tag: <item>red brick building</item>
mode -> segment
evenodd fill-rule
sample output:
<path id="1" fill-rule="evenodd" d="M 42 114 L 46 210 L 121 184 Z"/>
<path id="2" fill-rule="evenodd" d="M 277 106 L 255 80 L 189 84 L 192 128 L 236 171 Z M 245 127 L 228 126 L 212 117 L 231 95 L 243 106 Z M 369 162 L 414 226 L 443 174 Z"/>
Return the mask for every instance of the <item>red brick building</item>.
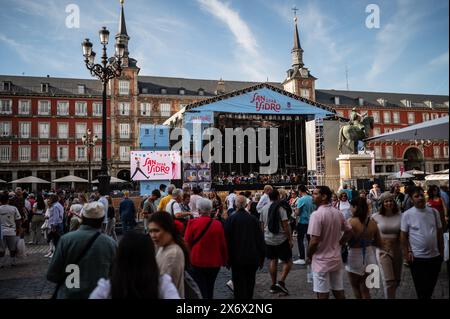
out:
<path id="1" fill-rule="evenodd" d="M 90 129 L 99 138 L 92 150 L 92 170 L 94 179 L 100 167 L 101 153 L 101 134 L 102 130 L 101 119 L 102 110 L 101 87 L 97 80 L 62 79 L 46 77 L 42 78 L 13 76 L 1 76 L 0 94 L 0 179 L 8 181 L 31 175 L 39 177 L 48 181 L 71 174 L 87 179 L 88 175 L 87 165 L 88 159 L 88 150 L 82 145 L 82 137 Z M 108 131 L 110 121 L 108 112 Z"/>

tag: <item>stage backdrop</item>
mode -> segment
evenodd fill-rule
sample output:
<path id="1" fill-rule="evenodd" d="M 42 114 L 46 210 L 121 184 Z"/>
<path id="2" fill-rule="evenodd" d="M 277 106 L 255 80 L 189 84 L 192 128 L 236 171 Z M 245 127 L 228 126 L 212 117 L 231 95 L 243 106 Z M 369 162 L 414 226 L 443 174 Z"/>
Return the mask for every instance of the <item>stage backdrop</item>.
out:
<path id="1" fill-rule="evenodd" d="M 300 101 L 266 88 L 260 89 L 222 100 L 194 108 L 193 111 L 199 111 L 203 112 L 207 111 L 249 114 L 266 114 L 289 115 L 307 115 L 309 120 L 325 117 L 333 114 L 333 113 L 302 101 Z"/>
<path id="2" fill-rule="evenodd" d="M 130 168 L 131 166 L 131 179 L 135 181 L 158 180 L 172 180 L 181 179 L 181 160 L 180 153 L 175 151 L 132 151 L 130 155 L 131 159 Z"/>

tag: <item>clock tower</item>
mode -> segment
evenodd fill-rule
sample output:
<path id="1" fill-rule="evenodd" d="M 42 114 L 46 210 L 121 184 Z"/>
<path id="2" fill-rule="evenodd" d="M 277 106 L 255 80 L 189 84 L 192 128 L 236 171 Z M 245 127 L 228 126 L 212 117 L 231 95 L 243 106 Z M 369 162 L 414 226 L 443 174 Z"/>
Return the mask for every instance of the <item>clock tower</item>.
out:
<path id="1" fill-rule="evenodd" d="M 294 31 L 294 46 L 291 51 L 292 61 L 292 68 L 287 71 L 287 77 L 282 84 L 285 91 L 301 96 L 310 100 L 315 101 L 315 80 L 318 79 L 311 75 L 309 70 L 304 66 L 303 59 L 303 50 L 300 44 L 300 40 L 299 35 L 297 22 L 298 20 L 296 16 L 294 19 L 295 26 Z"/>

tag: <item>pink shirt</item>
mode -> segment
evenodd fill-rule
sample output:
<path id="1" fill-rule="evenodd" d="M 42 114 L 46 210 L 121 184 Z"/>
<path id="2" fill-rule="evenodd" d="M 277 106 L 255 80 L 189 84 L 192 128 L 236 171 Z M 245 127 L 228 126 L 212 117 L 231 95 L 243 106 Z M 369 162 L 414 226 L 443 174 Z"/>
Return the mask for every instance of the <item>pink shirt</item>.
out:
<path id="1" fill-rule="evenodd" d="M 320 242 L 317 250 L 312 259 L 312 272 L 330 272 L 338 270 L 342 266 L 341 247 L 339 243 L 343 233 L 346 230 L 351 230 L 351 226 L 344 218 L 340 211 L 330 205 L 321 205 L 317 210 L 313 212 L 310 218 L 308 230 L 309 235 L 320 237 Z"/>

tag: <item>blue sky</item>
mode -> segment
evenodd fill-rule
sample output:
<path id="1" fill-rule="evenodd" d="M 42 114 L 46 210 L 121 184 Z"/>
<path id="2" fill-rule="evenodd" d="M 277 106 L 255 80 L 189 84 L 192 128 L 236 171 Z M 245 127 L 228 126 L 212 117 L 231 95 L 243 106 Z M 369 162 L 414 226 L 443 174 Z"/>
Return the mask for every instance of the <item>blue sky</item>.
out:
<path id="1" fill-rule="evenodd" d="M 449 0 L 441 0 L 125 0 L 125 14 L 130 41 L 129 48 L 131 56 L 138 60 L 141 75 L 256 81 L 282 81 L 291 63 L 290 51 L 293 43 L 293 14 L 291 9 L 294 5 L 298 8 L 300 34 L 305 64 L 318 79 L 315 87 L 325 89 L 346 89 L 345 70 L 348 66 L 350 90 L 421 93 L 449 95 Z M 98 30 L 105 24 L 113 36 L 117 32 L 120 7 L 119 0 L 0 0 L 0 74 L 65 77 L 90 78 L 82 60 L 80 43 L 87 37 L 94 41 L 94 50 L 99 54 Z M 380 7 L 380 29 L 366 28 L 366 6 L 373 3 Z M 66 28 L 66 6 L 75 3 L 80 9 L 80 28 Z"/>

